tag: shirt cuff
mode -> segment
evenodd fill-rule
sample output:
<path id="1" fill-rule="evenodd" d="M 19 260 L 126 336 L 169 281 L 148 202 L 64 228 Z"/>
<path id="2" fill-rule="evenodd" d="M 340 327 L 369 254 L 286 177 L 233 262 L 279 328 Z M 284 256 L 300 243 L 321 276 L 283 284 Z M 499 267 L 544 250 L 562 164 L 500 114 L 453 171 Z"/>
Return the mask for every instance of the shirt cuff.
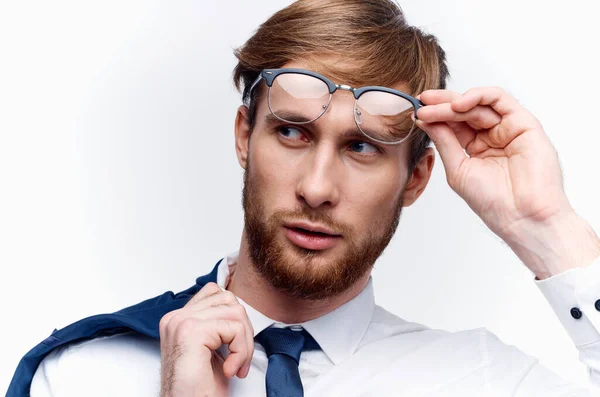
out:
<path id="1" fill-rule="evenodd" d="M 534 280 L 534 281 L 550 304 L 569 335 L 577 347 L 600 341 L 600 256 L 593 263 L 585 267 L 573 269 L 567 271 L 543 280 Z"/>

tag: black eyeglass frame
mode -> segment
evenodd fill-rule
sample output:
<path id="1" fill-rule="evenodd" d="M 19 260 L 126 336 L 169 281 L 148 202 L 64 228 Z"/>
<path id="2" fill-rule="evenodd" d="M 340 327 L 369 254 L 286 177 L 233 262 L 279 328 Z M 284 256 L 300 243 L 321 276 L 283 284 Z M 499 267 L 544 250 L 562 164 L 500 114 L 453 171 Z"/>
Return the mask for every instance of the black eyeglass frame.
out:
<path id="1" fill-rule="evenodd" d="M 377 91 L 397 95 L 410 102 L 413 106 L 415 119 L 418 119 L 418 110 L 426 105 L 418 99 L 400 91 L 391 88 L 380 86 L 375 86 L 353 87 L 343 84 L 337 84 L 326 77 L 318 73 L 309 70 L 296 68 L 279 68 L 275 69 L 263 69 L 257 78 L 250 87 L 248 95 L 251 99 L 252 92 L 259 83 L 264 79 L 268 87 L 271 88 L 276 77 L 282 74 L 290 73 L 306 75 L 314 77 L 325 83 L 328 87 L 330 96 L 327 104 L 319 115 L 312 120 L 303 122 L 292 122 L 280 118 L 272 111 L 270 103 L 270 89 L 269 91 L 268 106 L 272 115 L 283 122 L 289 122 L 295 124 L 305 124 L 313 122 L 320 118 L 328 110 L 333 94 L 339 89 L 351 92 L 355 98 L 354 113 L 354 118 L 358 129 L 366 136 L 370 139 L 379 143 L 389 145 L 395 145 L 404 142 L 409 136 L 397 142 L 392 142 L 384 141 L 373 138 L 362 131 L 356 119 L 356 115 L 358 100 L 362 94 L 372 91 Z"/>

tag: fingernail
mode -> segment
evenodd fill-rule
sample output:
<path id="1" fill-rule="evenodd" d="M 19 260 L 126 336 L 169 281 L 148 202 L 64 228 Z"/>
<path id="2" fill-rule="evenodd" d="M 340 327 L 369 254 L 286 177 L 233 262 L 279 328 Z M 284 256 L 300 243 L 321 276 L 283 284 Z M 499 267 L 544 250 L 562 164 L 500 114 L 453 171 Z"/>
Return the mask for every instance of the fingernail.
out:
<path id="1" fill-rule="evenodd" d="M 416 120 L 415 117 L 415 113 L 413 110 L 410 114 L 411 119 L 414 121 Z"/>
<path id="2" fill-rule="evenodd" d="M 423 128 L 425 123 L 421 120 L 416 118 L 415 123 L 419 128 L 423 129 L 425 128 Z"/>

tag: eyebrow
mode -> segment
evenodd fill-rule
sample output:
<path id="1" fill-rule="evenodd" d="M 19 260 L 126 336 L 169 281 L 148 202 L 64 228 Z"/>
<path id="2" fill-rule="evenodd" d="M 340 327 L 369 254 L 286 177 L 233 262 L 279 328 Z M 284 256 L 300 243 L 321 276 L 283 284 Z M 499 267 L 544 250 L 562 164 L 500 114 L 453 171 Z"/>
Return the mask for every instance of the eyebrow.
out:
<path id="1" fill-rule="evenodd" d="M 279 116 L 286 119 L 290 122 L 303 123 L 302 126 L 312 129 L 317 129 L 315 122 L 299 114 L 291 112 L 284 112 Z M 345 130 L 340 136 L 347 139 L 358 139 L 368 141 L 376 144 L 378 143 L 362 133 L 355 125 L 355 128 Z M 285 123 L 285 121 L 280 120 L 271 113 L 270 113 L 265 116 L 265 123 L 269 126 Z M 365 133 L 377 136 L 377 133 L 366 129 Z"/>

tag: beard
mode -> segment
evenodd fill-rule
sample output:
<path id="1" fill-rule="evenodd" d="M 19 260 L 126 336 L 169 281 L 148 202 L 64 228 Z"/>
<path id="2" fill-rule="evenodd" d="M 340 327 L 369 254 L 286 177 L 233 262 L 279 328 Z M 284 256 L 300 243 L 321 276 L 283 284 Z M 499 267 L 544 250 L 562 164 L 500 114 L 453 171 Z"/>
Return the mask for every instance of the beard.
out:
<path id="1" fill-rule="evenodd" d="M 250 171 L 250 158 L 248 158 L 247 167 L 244 173 L 243 202 L 246 242 L 248 246 L 250 259 L 255 270 L 277 290 L 285 293 L 291 297 L 306 300 L 320 300 L 336 296 L 347 290 L 369 272 L 392 238 L 398 226 L 401 215 L 405 185 L 392 210 L 388 214 L 383 214 L 360 239 L 351 227 L 336 221 L 326 212 L 305 206 L 292 210 L 278 210 L 268 217 L 260 195 L 260 187 Z M 342 234 L 347 246 L 342 254 L 323 264 L 323 252 L 301 248 L 290 243 L 285 244 L 277 240 L 277 234 L 281 231 L 283 222 L 293 220 L 306 220 L 323 225 Z"/>

